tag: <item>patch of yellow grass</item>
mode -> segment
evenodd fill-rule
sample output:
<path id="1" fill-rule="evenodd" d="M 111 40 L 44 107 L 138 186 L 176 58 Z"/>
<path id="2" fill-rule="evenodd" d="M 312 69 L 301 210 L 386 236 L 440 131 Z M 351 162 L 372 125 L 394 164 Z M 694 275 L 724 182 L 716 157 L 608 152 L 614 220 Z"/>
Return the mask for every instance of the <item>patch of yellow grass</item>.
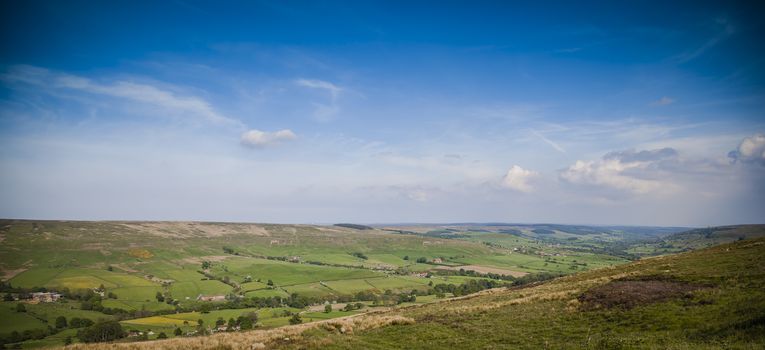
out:
<path id="1" fill-rule="evenodd" d="M 132 320 L 123 321 L 123 323 L 129 324 L 142 325 L 152 325 L 150 326 L 159 325 L 164 325 L 171 324 L 179 326 L 184 326 L 184 320 L 182 320 L 161 316 L 154 316 Z"/>
<path id="2" fill-rule="evenodd" d="M 148 259 L 154 256 L 152 253 L 145 249 L 139 248 L 132 248 L 127 251 L 129 255 L 137 258 Z"/>

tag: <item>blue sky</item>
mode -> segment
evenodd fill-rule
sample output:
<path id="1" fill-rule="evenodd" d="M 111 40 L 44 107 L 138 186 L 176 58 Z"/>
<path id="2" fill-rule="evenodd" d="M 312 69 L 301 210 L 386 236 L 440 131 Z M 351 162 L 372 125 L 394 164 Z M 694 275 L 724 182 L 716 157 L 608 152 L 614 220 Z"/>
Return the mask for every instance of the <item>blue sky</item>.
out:
<path id="1" fill-rule="evenodd" d="M 695 226 L 765 222 L 765 86 L 762 9 L 744 2 L 549 3 L 529 5 L 494 2 L 385 2 L 3 1 L 0 6 L 0 217 L 68 219 L 198 220 L 304 223 L 362 222 L 449 222 L 482 221 Z"/>

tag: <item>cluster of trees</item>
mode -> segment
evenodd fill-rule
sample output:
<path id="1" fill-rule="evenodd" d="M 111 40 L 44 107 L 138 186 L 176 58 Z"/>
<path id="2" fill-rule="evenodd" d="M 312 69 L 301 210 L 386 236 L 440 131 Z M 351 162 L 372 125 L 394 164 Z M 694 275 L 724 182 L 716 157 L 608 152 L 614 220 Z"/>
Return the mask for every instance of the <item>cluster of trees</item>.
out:
<path id="1" fill-rule="evenodd" d="M 344 223 L 341 223 L 333 225 L 335 226 L 349 228 L 359 230 L 371 230 L 374 228 L 369 226 L 356 224 Z"/>
<path id="2" fill-rule="evenodd" d="M 506 283 L 500 283 L 493 280 L 478 279 L 476 280 L 470 280 L 460 285 L 448 284 L 436 284 L 433 288 L 437 296 L 443 296 L 446 292 L 451 293 L 456 296 L 468 295 L 482 290 L 509 285 Z"/>
<path id="3" fill-rule="evenodd" d="M 475 277 L 488 278 L 497 280 L 514 281 L 515 277 L 509 275 L 505 275 L 492 273 L 481 273 L 471 270 L 460 269 L 458 270 L 438 270 L 437 273 L 438 275 L 447 276 L 466 276 Z"/>
<path id="4" fill-rule="evenodd" d="M 361 309 L 365 306 L 363 303 L 358 302 L 356 303 L 347 303 L 343 309 L 343 311 L 351 311 Z"/>
<path id="5" fill-rule="evenodd" d="M 125 337 L 126 335 L 122 328 L 120 322 L 111 320 L 113 321 L 102 321 L 86 328 L 84 328 L 77 332 L 77 337 L 82 341 L 87 343 L 111 341 Z"/>
<path id="6" fill-rule="evenodd" d="M 227 323 L 223 318 L 218 318 L 215 325 L 217 327 L 225 325 L 227 326 L 227 331 L 232 331 L 238 327 L 239 329 L 244 330 L 249 330 L 254 328 L 258 321 L 258 314 L 255 312 L 250 312 L 245 314 L 241 315 L 235 319 L 230 318 Z"/>

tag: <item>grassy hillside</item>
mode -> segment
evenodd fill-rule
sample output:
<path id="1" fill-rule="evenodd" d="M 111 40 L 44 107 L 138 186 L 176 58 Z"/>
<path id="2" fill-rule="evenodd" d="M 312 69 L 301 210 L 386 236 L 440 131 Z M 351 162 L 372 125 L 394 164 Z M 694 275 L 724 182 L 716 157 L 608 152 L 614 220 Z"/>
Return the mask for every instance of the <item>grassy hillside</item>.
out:
<path id="1" fill-rule="evenodd" d="M 401 349 L 510 348 L 617 349 L 624 348 L 675 349 L 752 349 L 765 347 L 765 238 L 740 241 L 682 254 L 649 258 L 634 263 L 576 274 L 536 286 L 514 289 L 496 289 L 447 301 L 271 330 L 125 345 L 99 345 L 77 346 L 82 349 L 130 348 L 135 349 L 163 348 L 174 349 L 247 349 L 256 348 L 299 349 Z"/>

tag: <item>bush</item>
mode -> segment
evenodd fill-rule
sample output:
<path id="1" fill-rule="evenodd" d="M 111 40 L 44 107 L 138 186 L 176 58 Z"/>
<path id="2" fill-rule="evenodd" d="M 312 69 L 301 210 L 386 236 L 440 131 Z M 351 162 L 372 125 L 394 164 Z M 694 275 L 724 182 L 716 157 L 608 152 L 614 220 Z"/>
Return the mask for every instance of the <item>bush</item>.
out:
<path id="1" fill-rule="evenodd" d="M 64 316 L 60 316 L 56 318 L 55 323 L 56 328 L 63 329 L 61 328 L 66 328 L 68 324 L 67 325 L 67 320 Z"/>
<path id="2" fill-rule="evenodd" d="M 87 327 L 92 325 L 95 323 L 91 320 L 86 318 L 80 318 L 74 317 L 70 319 L 69 323 L 69 327 L 74 328 L 78 328 Z"/>
<path id="3" fill-rule="evenodd" d="M 293 315 L 289 320 L 289 322 L 291 325 L 300 324 L 303 322 L 302 319 L 299 314 L 293 314 Z"/>

